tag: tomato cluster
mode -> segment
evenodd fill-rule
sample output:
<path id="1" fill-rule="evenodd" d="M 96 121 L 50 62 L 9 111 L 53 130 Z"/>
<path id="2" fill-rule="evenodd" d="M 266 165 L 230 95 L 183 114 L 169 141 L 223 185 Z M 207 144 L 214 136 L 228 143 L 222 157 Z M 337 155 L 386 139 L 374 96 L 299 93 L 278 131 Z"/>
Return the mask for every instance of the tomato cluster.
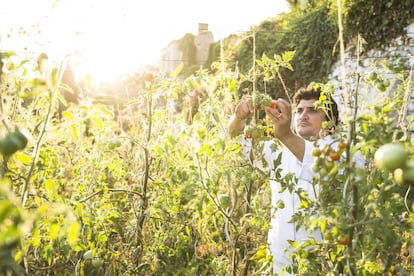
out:
<path id="1" fill-rule="evenodd" d="M 246 126 L 246 127 L 244 130 L 244 137 L 250 139 L 248 138 L 258 139 L 262 138 L 264 135 L 264 131 L 259 126 L 255 125 L 248 125 L 250 126 Z"/>
<path id="2" fill-rule="evenodd" d="M 338 230 L 339 229 L 335 227 L 330 231 L 326 231 L 324 234 L 324 238 L 325 242 L 330 243 L 335 242 L 340 245 L 346 246 L 350 244 L 351 243 L 351 239 L 349 235 L 345 233 L 340 234 Z"/>
<path id="3" fill-rule="evenodd" d="M 384 91 L 390 86 L 390 81 L 379 76 L 378 75 L 375 71 L 372 71 L 367 77 L 366 79 L 374 84 L 377 89 L 383 92 Z"/>
<path id="4" fill-rule="evenodd" d="M 375 153 L 374 158 L 375 163 L 379 169 L 388 171 L 393 172 L 393 176 L 395 181 L 400 185 L 405 184 L 409 185 L 414 184 L 414 159 L 409 161 L 409 153 L 407 149 L 403 144 L 399 143 L 390 143 L 381 146 Z"/>
<path id="5" fill-rule="evenodd" d="M 10 133 L 5 137 L 1 139 L 0 140 L 0 153 L 5 156 L 9 156 L 18 151 L 19 150 L 23 150 L 26 146 L 28 142 L 28 138 L 27 137 L 24 133 L 17 129 L 16 130 Z"/>
<path id="6" fill-rule="evenodd" d="M 262 94 L 258 93 L 255 93 L 252 98 L 254 107 L 257 109 L 261 109 L 265 107 L 277 108 L 276 107 L 278 106 L 276 104 L 269 95 Z"/>
<path id="7" fill-rule="evenodd" d="M 325 176 L 329 174 L 335 174 L 338 170 L 338 166 L 335 165 L 335 162 L 339 161 L 341 157 L 342 152 L 346 149 L 347 145 L 344 141 L 339 141 L 337 148 L 339 149 L 335 150 L 331 145 L 325 145 L 321 148 L 316 146 L 312 151 L 312 156 L 316 159 L 312 167 L 312 171 L 321 175 L 319 176 Z"/>

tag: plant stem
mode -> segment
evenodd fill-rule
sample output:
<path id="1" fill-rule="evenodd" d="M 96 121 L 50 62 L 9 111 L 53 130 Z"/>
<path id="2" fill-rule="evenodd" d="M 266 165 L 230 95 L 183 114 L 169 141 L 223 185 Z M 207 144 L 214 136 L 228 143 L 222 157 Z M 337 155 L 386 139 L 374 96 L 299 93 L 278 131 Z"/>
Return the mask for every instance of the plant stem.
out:
<path id="1" fill-rule="evenodd" d="M 67 58 L 61 64 L 58 72 L 58 76 L 56 86 L 53 91 L 53 92 L 45 119 L 44 123 L 34 148 L 33 160 L 28 174 L 25 181 L 23 188 L 22 195 L 22 206 L 24 207 L 27 199 L 30 182 L 31 177 L 33 173 L 39 155 L 42 139 L 46 131 L 47 126 L 51 116 L 54 104 L 56 100 L 59 88 L 63 75 L 63 73 L 67 63 Z"/>
<path id="2" fill-rule="evenodd" d="M 342 2 L 341 0 L 337 0 L 338 16 L 338 32 L 340 48 L 341 71 L 342 86 L 343 90 L 343 94 L 345 109 L 345 123 L 349 118 L 349 108 L 350 102 L 347 85 L 346 79 L 345 62 L 345 50 L 343 34 L 342 12 Z"/>

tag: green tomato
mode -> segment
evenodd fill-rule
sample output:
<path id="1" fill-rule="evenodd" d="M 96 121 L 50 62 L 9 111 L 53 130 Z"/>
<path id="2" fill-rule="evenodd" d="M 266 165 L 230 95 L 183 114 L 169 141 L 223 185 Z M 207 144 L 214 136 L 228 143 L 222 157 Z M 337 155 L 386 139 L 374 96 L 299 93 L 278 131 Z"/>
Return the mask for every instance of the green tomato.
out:
<path id="1" fill-rule="evenodd" d="M 261 104 L 262 100 L 262 95 L 260 94 L 254 94 L 252 98 L 254 107 L 257 108 L 259 108 Z"/>
<path id="2" fill-rule="evenodd" d="M 324 235 L 324 239 L 328 241 L 332 240 L 333 236 L 331 232 L 328 232 Z"/>
<path id="3" fill-rule="evenodd" d="M 108 143 L 108 147 L 109 149 L 113 149 L 117 148 L 121 146 L 121 142 L 117 140 L 116 141 L 112 141 Z"/>
<path id="4" fill-rule="evenodd" d="M 393 175 L 396 182 L 396 183 L 401 185 L 406 184 L 411 185 L 409 184 L 414 184 L 414 160 L 409 160 L 404 168 L 398 168 L 395 170 Z"/>
<path id="5" fill-rule="evenodd" d="M 320 170 L 320 166 L 318 164 L 314 163 L 311 167 L 311 171 L 315 173 L 316 173 Z"/>
<path id="6" fill-rule="evenodd" d="M 375 83 L 376 88 L 381 91 L 382 91 L 382 92 L 386 90 L 386 86 L 385 86 L 383 81 L 379 80 L 376 80 Z"/>
<path id="7" fill-rule="evenodd" d="M 325 168 L 321 168 L 319 171 L 320 176 L 323 177 L 327 175 L 328 173 L 328 171 L 326 167 Z"/>
<path id="8" fill-rule="evenodd" d="M 15 141 L 18 145 L 18 149 L 21 150 L 25 148 L 28 142 L 28 139 L 25 134 L 23 134 L 20 130 L 16 130 L 10 134 L 9 137 L 15 140 Z"/>
<path id="9" fill-rule="evenodd" d="M 334 167 L 335 166 L 334 162 L 330 161 L 327 161 L 325 165 L 328 171 L 331 171 Z"/>
<path id="10" fill-rule="evenodd" d="M 104 260 L 102 258 L 96 257 L 92 259 L 92 265 L 95 267 L 101 267 L 103 264 Z"/>
<path id="11" fill-rule="evenodd" d="M 375 153 L 374 158 L 375 164 L 381 169 L 385 170 L 394 171 L 395 169 L 404 167 L 407 161 L 408 157 L 408 153 L 404 146 L 404 145 L 396 143 L 386 144 L 381 146 Z"/>
<path id="12" fill-rule="evenodd" d="M 265 96 L 262 101 L 262 106 L 267 107 L 271 106 L 272 102 L 272 100 L 269 96 Z"/>
<path id="13" fill-rule="evenodd" d="M 9 135 L 10 136 L 8 136 L 0 141 L 0 151 L 3 155 L 8 156 L 9 156 L 18 151 L 21 146 L 20 142 L 14 137 Z"/>
<path id="14" fill-rule="evenodd" d="M 372 71 L 374 72 L 372 72 L 368 75 L 368 79 L 372 81 L 375 81 L 377 78 L 378 77 L 376 72 Z"/>
<path id="15" fill-rule="evenodd" d="M 320 156 L 322 152 L 320 148 L 316 147 L 314 148 L 313 148 L 311 152 L 312 156 L 317 157 L 319 157 Z"/>
<path id="16" fill-rule="evenodd" d="M 262 131 L 258 128 L 257 127 L 253 129 L 252 130 L 252 138 L 256 139 L 260 139 L 263 135 Z"/>
<path id="17" fill-rule="evenodd" d="M 87 250 L 83 255 L 83 259 L 86 260 L 92 259 L 93 258 L 93 254 L 91 250 Z"/>
<path id="18" fill-rule="evenodd" d="M 314 165 L 320 166 L 320 167 L 324 165 L 325 161 L 323 157 L 318 157 L 314 159 Z"/>
<path id="19" fill-rule="evenodd" d="M 222 208 L 226 208 L 230 207 L 231 203 L 230 197 L 228 195 L 222 194 L 220 195 L 219 196 L 219 202 Z"/>

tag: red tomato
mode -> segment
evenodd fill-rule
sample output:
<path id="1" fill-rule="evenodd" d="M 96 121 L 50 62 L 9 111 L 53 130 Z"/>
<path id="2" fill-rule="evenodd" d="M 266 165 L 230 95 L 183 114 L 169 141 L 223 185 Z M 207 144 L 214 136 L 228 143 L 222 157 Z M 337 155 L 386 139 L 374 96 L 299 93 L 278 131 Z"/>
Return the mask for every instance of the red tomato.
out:
<path id="1" fill-rule="evenodd" d="M 154 78 L 155 79 L 153 74 L 151 73 L 147 73 L 144 78 L 146 82 L 152 82 L 150 83 L 154 82 Z"/>
<path id="2" fill-rule="evenodd" d="M 348 235 L 343 235 L 339 237 L 338 240 L 339 244 L 344 245 L 348 245 L 350 243 L 350 239 Z"/>
<path id="3" fill-rule="evenodd" d="M 339 153 L 335 151 L 330 151 L 329 154 L 329 156 L 332 161 L 336 161 L 340 159 L 340 153 Z"/>
<path id="4" fill-rule="evenodd" d="M 339 150 L 344 150 L 345 149 L 347 145 L 344 141 L 340 141 L 338 145 Z"/>

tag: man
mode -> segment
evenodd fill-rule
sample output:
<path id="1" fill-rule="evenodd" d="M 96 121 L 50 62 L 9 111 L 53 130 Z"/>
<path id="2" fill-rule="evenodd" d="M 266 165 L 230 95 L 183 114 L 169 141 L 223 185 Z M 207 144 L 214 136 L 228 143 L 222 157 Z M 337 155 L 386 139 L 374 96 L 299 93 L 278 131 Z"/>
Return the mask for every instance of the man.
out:
<path id="1" fill-rule="evenodd" d="M 321 90 L 311 87 L 299 89 L 294 96 L 294 115 L 295 131 L 291 130 L 292 116 L 292 107 L 287 101 L 280 99 L 271 101 L 279 108 L 265 107 L 266 114 L 272 121 L 275 136 L 283 145 L 274 151 L 275 141 L 266 142 L 263 148 L 263 153 L 266 163 L 263 167 L 270 172 L 270 185 L 272 192 L 272 205 L 275 209 L 272 213 L 271 226 L 267 237 L 274 262 L 273 273 L 280 273 L 284 267 L 292 263 L 289 259 L 289 254 L 293 252 L 291 247 L 289 250 L 289 240 L 300 242 L 309 238 L 305 229 L 301 228 L 297 230 L 295 223 L 291 223 L 292 217 L 297 211 L 300 204 L 300 200 L 295 191 L 299 189 L 314 197 L 314 187 L 311 182 L 314 175 L 311 168 L 314 162 L 314 158 L 311 153 L 316 143 L 320 148 L 325 144 L 331 144 L 333 140 L 330 134 L 339 120 L 337 105 L 328 93 L 324 108 L 316 107 L 321 95 Z M 228 126 L 229 133 L 233 135 L 242 132 L 248 119 L 254 115 L 253 101 L 249 98 L 238 104 Z M 284 189 L 282 183 L 288 174 L 292 174 L 297 180 L 294 184 L 294 190 Z M 244 144 L 249 151 L 251 147 L 251 139 L 244 139 Z M 312 236 L 318 240 L 322 239 L 320 233 L 313 233 Z M 276 209 L 277 203 L 282 200 L 284 204 L 283 208 Z M 281 153 L 280 165 L 274 164 Z M 330 122 L 326 124 L 331 128 L 323 128 L 325 122 Z"/>

